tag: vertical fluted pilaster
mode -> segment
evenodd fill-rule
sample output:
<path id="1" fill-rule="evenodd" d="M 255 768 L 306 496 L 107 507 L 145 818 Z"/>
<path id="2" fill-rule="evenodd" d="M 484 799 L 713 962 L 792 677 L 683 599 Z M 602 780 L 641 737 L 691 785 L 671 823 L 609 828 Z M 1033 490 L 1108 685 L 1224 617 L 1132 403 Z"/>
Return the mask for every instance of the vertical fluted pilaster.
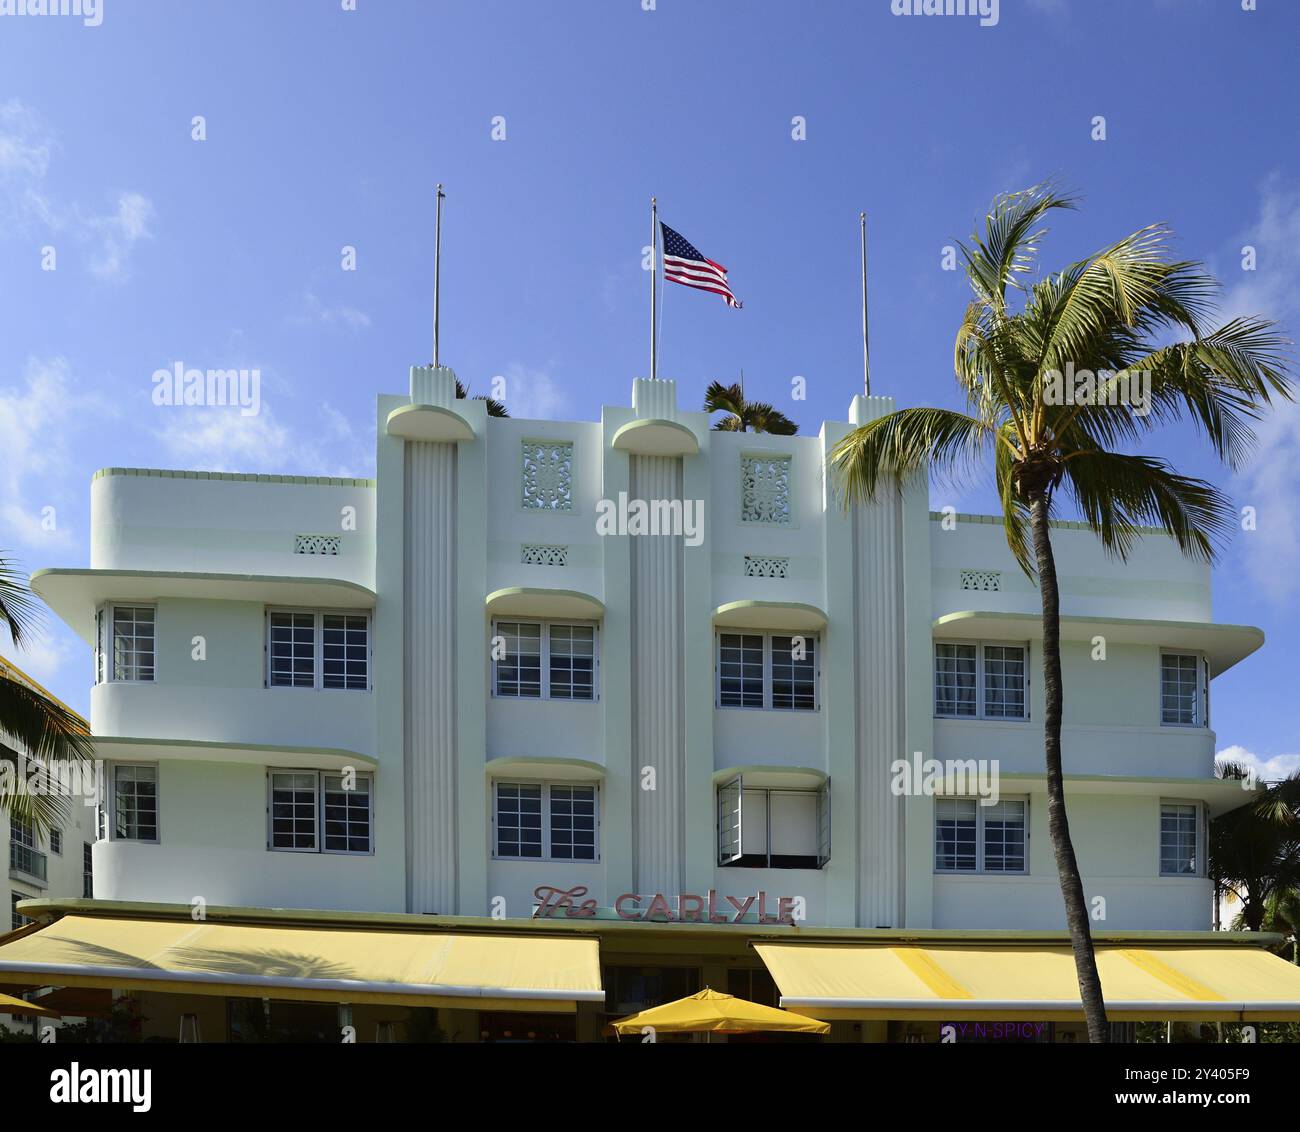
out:
<path id="1" fill-rule="evenodd" d="M 632 770 L 634 802 L 634 880 L 638 893 L 679 892 L 683 887 L 685 863 L 685 770 L 682 557 L 684 540 L 680 534 L 631 535 Z M 680 458 L 633 455 L 630 461 L 630 500 L 681 499 L 683 470 Z M 643 790 L 643 768 L 653 768 L 655 790 Z"/>
<path id="2" fill-rule="evenodd" d="M 405 458 L 405 683 L 404 690 L 408 881 L 408 906 L 412 912 L 449 914 L 456 912 L 456 739 L 455 542 L 457 503 L 457 449 L 450 443 L 407 442 Z"/>

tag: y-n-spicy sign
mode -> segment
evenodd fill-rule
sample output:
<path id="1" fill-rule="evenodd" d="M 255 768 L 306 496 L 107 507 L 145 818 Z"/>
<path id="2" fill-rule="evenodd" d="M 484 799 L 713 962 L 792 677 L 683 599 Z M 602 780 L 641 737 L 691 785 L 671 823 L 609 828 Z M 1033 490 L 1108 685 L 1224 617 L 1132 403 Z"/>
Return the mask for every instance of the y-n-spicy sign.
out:
<path id="1" fill-rule="evenodd" d="M 623 920 L 663 922 L 722 923 L 741 923 L 746 915 L 753 914 L 759 924 L 795 924 L 795 911 L 801 903 L 798 898 L 784 896 L 772 898 L 762 891 L 743 897 L 720 894 L 711 888 L 704 896 L 686 893 L 674 895 L 624 893 L 614 901 L 614 912 Z M 567 918 L 596 918 L 599 910 L 596 899 L 582 899 L 588 892 L 587 887 L 579 885 L 567 890 L 544 884 L 536 888 L 534 894 L 537 901 L 534 918 L 544 918 L 561 915 Z"/>

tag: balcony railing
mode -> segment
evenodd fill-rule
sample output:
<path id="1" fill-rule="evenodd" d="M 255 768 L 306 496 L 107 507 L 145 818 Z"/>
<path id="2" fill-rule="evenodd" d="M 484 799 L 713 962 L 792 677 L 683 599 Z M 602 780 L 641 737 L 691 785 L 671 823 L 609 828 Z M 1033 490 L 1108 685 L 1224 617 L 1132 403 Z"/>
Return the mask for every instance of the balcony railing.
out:
<path id="1" fill-rule="evenodd" d="M 47 858 L 45 854 L 31 847 L 10 841 L 10 877 L 19 872 L 26 877 L 34 878 L 43 884 L 47 881 Z"/>

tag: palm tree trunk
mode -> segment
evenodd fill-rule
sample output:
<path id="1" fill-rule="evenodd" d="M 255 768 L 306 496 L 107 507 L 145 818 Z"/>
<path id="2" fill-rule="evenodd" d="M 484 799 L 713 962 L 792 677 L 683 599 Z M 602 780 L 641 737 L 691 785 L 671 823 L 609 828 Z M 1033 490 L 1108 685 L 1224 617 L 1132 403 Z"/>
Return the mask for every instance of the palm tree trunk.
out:
<path id="1" fill-rule="evenodd" d="M 1061 748 L 1061 736 L 1063 696 L 1060 649 L 1060 618 L 1058 582 L 1050 538 L 1046 490 L 1033 492 L 1029 500 L 1030 523 L 1036 558 L 1043 616 L 1043 674 L 1046 705 L 1044 727 L 1049 832 L 1058 872 L 1089 1038 L 1092 1043 L 1109 1042 L 1109 1030 L 1091 935 L 1081 876 L 1070 837 L 1064 794 Z"/>

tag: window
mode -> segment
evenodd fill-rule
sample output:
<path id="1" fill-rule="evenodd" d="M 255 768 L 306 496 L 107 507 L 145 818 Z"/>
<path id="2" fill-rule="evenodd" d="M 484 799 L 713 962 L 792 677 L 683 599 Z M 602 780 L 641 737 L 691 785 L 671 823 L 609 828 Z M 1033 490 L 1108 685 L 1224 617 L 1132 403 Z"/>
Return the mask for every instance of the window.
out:
<path id="1" fill-rule="evenodd" d="M 597 635 L 594 625 L 514 621 L 499 621 L 493 625 L 493 694 L 502 697 L 591 701 L 596 698 Z"/>
<path id="2" fill-rule="evenodd" d="M 1027 802 L 1023 799 L 1004 799 L 992 805 L 982 805 L 978 798 L 937 798 L 935 805 L 935 872 L 991 873 L 1027 873 Z"/>
<path id="3" fill-rule="evenodd" d="M 817 637 L 755 633 L 719 633 L 717 639 L 717 706 L 812 711 L 818 708 Z"/>
<path id="4" fill-rule="evenodd" d="M 1196 654 L 1161 653 L 1161 722 L 1166 725 L 1201 726 L 1207 724 L 1207 713 L 1203 710 L 1202 685 L 1203 659 Z"/>
<path id="5" fill-rule="evenodd" d="M 1027 646 L 1010 644 L 935 642 L 935 716 L 950 718 L 1027 719 Z"/>
<path id="6" fill-rule="evenodd" d="M 494 815 L 495 857 L 507 859 L 568 861 L 598 861 L 597 788 L 593 785 L 497 782 L 494 786 Z"/>
<path id="7" fill-rule="evenodd" d="M 155 678 L 156 610 L 150 606 L 113 605 L 107 608 L 108 622 L 111 626 L 111 679 L 115 681 L 152 682 Z M 106 662 L 101 639 L 97 673 L 102 677 Z M 101 610 L 99 625 L 101 637 L 104 629 L 105 619 Z"/>
<path id="8" fill-rule="evenodd" d="M 51 828 L 49 835 L 49 842 L 50 852 L 56 855 L 62 855 L 62 831 L 57 828 Z"/>
<path id="9" fill-rule="evenodd" d="M 823 867 L 830 860 L 830 828 L 829 779 L 818 790 L 745 786 L 741 775 L 719 787 L 717 796 L 718 816 L 718 863 L 725 866 L 759 868 L 814 869 Z"/>
<path id="10" fill-rule="evenodd" d="M 93 897 L 93 879 L 92 848 L 91 843 L 85 842 L 83 846 L 83 896 L 88 899 Z"/>
<path id="11" fill-rule="evenodd" d="M 1162 876 L 1200 876 L 1199 842 L 1200 824 L 1198 820 L 1200 805 L 1195 803 L 1162 802 L 1160 826 L 1160 871 Z"/>
<path id="12" fill-rule="evenodd" d="M 373 776 L 303 770 L 279 770 L 268 773 L 268 848 L 277 851 L 349 854 L 370 854 L 373 849 Z"/>
<path id="13" fill-rule="evenodd" d="M 369 687 L 369 619 L 366 614 L 355 612 L 318 612 L 298 610 L 272 610 L 267 612 L 267 684 L 271 687 L 291 687 L 366 691 Z"/>
<path id="14" fill-rule="evenodd" d="M 28 918 L 19 913 L 17 906 L 19 902 L 31 898 L 25 894 L 11 890 L 11 930 L 16 930 L 31 922 Z"/>
<path id="15" fill-rule="evenodd" d="M 15 817 L 10 817 L 10 868 L 42 882 L 47 880 L 47 856 L 37 849 L 37 839 L 34 825 Z"/>
<path id="16" fill-rule="evenodd" d="M 150 765 L 118 764 L 113 767 L 113 836 L 118 839 L 151 842 L 158 842 L 158 767 Z"/>

